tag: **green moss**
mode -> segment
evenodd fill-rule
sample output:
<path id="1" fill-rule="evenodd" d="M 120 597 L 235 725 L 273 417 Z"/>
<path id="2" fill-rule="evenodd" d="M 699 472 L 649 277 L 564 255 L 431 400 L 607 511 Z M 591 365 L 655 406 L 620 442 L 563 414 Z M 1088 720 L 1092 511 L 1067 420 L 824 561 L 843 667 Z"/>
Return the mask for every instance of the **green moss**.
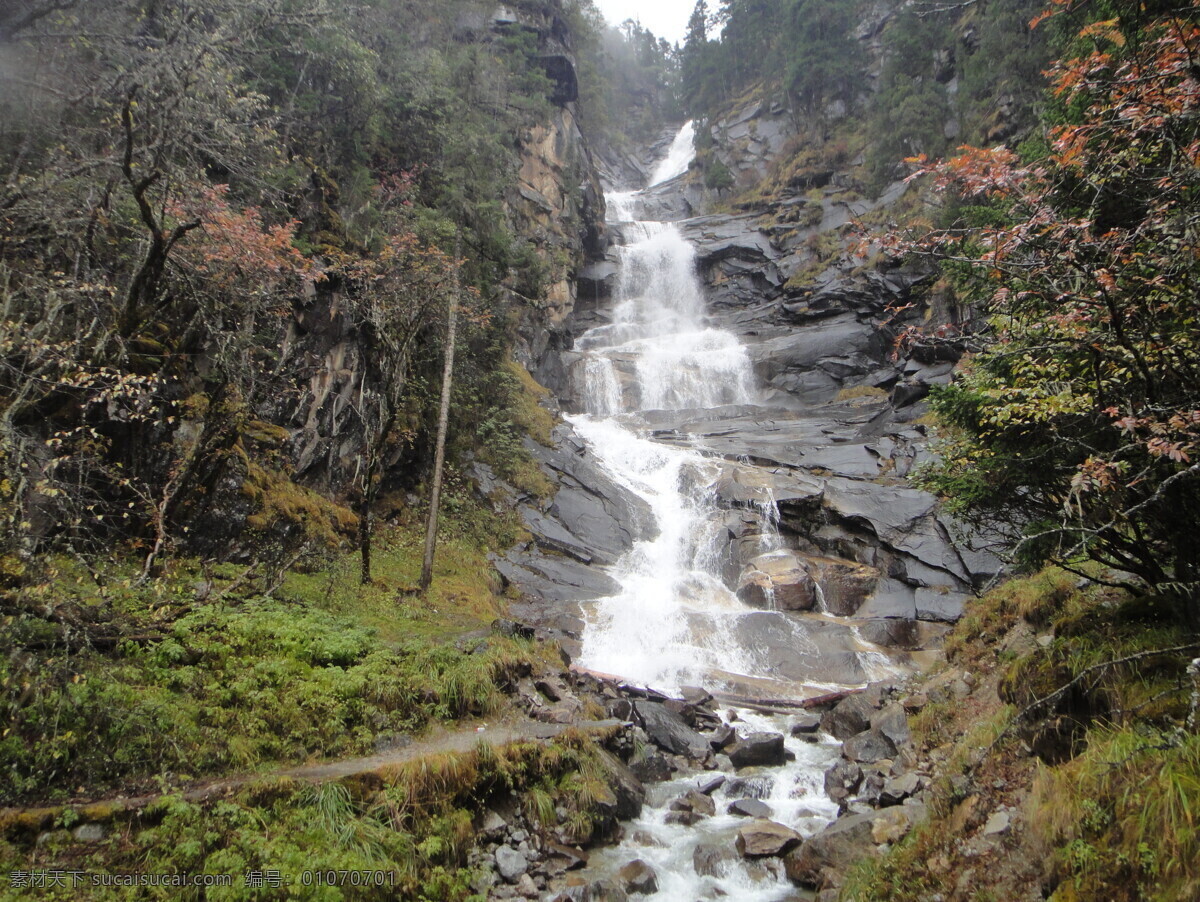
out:
<path id="1" fill-rule="evenodd" d="M 501 612 L 494 575 L 486 556 L 490 541 L 504 532 L 477 508 L 468 508 L 465 521 L 448 515 L 438 549 L 433 588 L 423 597 L 407 593 L 420 571 L 421 525 L 381 532 L 376 560 L 377 578 L 371 586 L 359 586 L 355 556 L 335 555 L 321 569 L 287 575 L 275 598 L 258 598 L 253 580 L 243 586 L 244 595 L 222 597 L 245 568 L 209 568 L 211 603 L 195 603 L 196 567 L 174 563 L 162 578 L 141 585 L 133 577 L 137 563 L 109 568 L 101 589 L 68 560 L 53 569 L 48 583 L 28 589 L 31 598 L 47 596 L 83 609 L 118 610 L 134 630 L 162 634 L 156 641 L 120 644 L 109 653 L 90 651 L 64 658 L 0 660 L 0 688 L 19 705 L 0 744 L 0 796 L 38 798 L 86 784 L 92 793 L 129 779 L 170 772 L 172 781 L 317 757 L 369 752 L 377 735 L 416 731 L 431 719 L 493 712 L 503 701 L 502 687 L 544 652 L 523 643 L 496 637 L 462 651 L 452 641 L 463 632 L 482 629 Z"/>
<path id="2" fill-rule="evenodd" d="M 1086 752 L 1060 768 L 1043 770 L 1035 783 L 1031 804 L 1032 828 L 1055 850 L 1056 877 L 1080 899 L 1126 899 L 1171 900 L 1196 898 L 1200 890 L 1200 736 L 1135 726 L 1093 730 Z"/>
<path id="3" fill-rule="evenodd" d="M 473 819 L 486 807 L 514 797 L 542 800 L 531 812 L 548 831 L 559 826 L 561 809 L 565 826 L 605 822 L 597 807 L 610 797 L 601 756 L 590 739 L 568 734 L 547 745 L 529 741 L 498 747 L 482 745 L 470 752 L 432 755 L 402 765 L 315 787 L 282 780 L 248 786 L 225 798 L 197 804 L 172 795 L 161 798 L 123 833 L 89 846 L 67 843 L 40 848 L 0 847 L 0 864 L 12 870 L 27 869 L 36 853 L 39 867 L 69 866 L 96 872 L 236 874 L 234 887 L 204 893 L 176 888 L 153 899 L 275 898 L 269 885 L 254 893 L 243 884 L 243 874 L 279 872 L 289 899 L 377 899 L 466 900 L 475 874 L 465 863 L 474 839 Z M 383 886 L 322 887 L 313 874 L 338 871 L 381 874 Z M 67 887 L 38 896 L 46 899 L 113 898 L 100 889 Z"/>
<path id="4" fill-rule="evenodd" d="M 282 523 L 298 529 L 302 534 L 325 548 L 335 548 L 357 528 L 358 519 L 348 508 L 334 503 L 323 496 L 293 481 L 284 473 L 266 468 L 248 460 L 246 477 L 241 491 L 256 504 L 256 511 L 247 518 L 247 525 L 253 530 L 267 532 Z"/>

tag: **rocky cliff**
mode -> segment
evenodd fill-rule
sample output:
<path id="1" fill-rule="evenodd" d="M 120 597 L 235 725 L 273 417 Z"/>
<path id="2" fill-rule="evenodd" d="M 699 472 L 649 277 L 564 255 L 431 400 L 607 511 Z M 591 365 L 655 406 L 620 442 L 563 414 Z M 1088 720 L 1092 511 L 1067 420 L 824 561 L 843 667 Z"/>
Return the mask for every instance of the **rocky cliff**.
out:
<path id="1" fill-rule="evenodd" d="M 873 191 L 864 153 L 849 153 L 836 131 L 850 121 L 844 106 L 827 109 L 822 129 L 804 122 L 783 96 L 757 96 L 735 105 L 701 126 L 699 159 L 688 174 L 638 194 L 632 218 L 673 221 L 696 251 L 696 266 L 707 288 L 709 320 L 714 327 L 734 333 L 748 350 L 764 395 L 756 407 L 643 412 L 644 426 L 659 441 L 699 450 L 724 463 L 711 489 L 726 512 L 720 553 L 725 584 L 749 604 L 795 612 L 799 623 L 810 610 L 849 619 L 857 635 L 891 649 L 897 660 L 937 645 L 947 623 L 960 617 L 965 600 L 994 578 L 1001 568 L 985 537 L 968 535 L 906 478 L 929 454 L 923 399 L 933 385 L 949 382 L 959 352 L 945 344 L 897 347 L 896 338 L 908 325 L 933 323 L 955 331 L 969 315 L 923 268 L 893 264 L 871 240 L 871 231 L 921 209 L 915 190 L 899 179 Z M 572 651 L 582 623 L 576 603 L 615 591 L 607 567 L 639 537 L 631 498 L 615 488 L 584 445 L 564 426 L 557 449 L 542 456 L 549 473 L 570 474 L 568 487 L 541 507 L 526 504 L 524 518 L 533 540 L 497 563 L 501 573 L 527 597 L 519 613 L 564 639 Z M 580 271 L 575 305 L 558 327 L 537 372 L 568 411 L 584 410 L 577 371 L 586 359 L 571 343 L 589 329 L 611 323 L 621 264 L 616 247 Z M 854 683 L 866 678 L 846 652 L 854 641 L 837 633 L 837 619 L 804 626 L 826 652 L 807 669 L 797 666 L 796 637 L 783 638 L 749 617 L 745 627 L 781 674 Z M 639 187 L 669 141 L 670 129 L 646 153 L 646 161 L 610 154 L 598 164 L 608 189 Z M 714 159 L 734 172 L 745 190 L 735 199 L 704 187 L 704 167 Z M 855 35 L 875 56 L 894 9 L 883 4 Z M 763 554 L 763 536 L 778 527 L 785 536 L 785 548 Z M 612 540 L 593 543 L 589 530 Z M 629 391 L 632 373 L 618 373 Z"/>

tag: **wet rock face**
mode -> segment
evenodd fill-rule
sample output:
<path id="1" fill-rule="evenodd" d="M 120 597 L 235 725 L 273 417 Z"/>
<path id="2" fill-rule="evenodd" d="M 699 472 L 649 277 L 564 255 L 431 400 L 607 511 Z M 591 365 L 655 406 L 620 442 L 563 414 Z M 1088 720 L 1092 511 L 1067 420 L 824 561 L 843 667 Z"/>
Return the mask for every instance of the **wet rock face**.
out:
<path id="1" fill-rule="evenodd" d="M 650 701 L 634 702 L 634 711 L 647 735 L 654 744 L 667 751 L 683 756 L 702 757 L 707 754 L 708 740 L 690 727 L 683 717 L 672 711 L 663 704 Z"/>
<path id="2" fill-rule="evenodd" d="M 709 323 L 740 337 L 763 390 L 756 403 L 705 410 L 654 410 L 633 415 L 656 441 L 693 447 L 720 465 L 710 486 L 720 508 L 711 521 L 711 552 L 723 584 L 764 616 L 741 616 L 734 628 L 741 647 L 752 648 L 773 676 L 781 681 L 861 684 L 873 676 L 862 652 L 883 648 L 898 666 L 908 666 L 916 654 L 938 646 L 940 631 L 923 625 L 954 621 L 972 592 L 998 570 L 999 561 L 962 550 L 955 541 L 957 527 L 939 511 L 934 498 L 909 486 L 905 477 L 927 456 L 921 405 L 897 386 L 926 386 L 949 378 L 955 355 L 933 347 L 917 349 L 905 360 L 893 361 L 894 308 L 905 305 L 926 273 L 915 269 L 856 269 L 833 262 L 816 273 L 809 238 L 832 239 L 851 218 L 896 202 L 906 189 L 898 184 L 876 200 L 836 200 L 837 173 L 830 173 L 827 193 L 818 180 L 752 214 L 695 216 L 686 177 L 657 186 L 638 199 L 641 217 L 679 220 L 680 233 L 696 247 L 696 268 L 708 285 Z M 557 431 L 555 449 L 530 448 L 560 489 L 547 504 L 515 499 L 532 541 L 495 562 L 506 583 L 524 596 L 517 613 L 543 635 L 560 637 L 568 655 L 577 655 L 583 625 L 580 604 L 618 593 L 612 566 L 652 529 L 645 505 L 613 483 L 569 428 Z M 571 346 L 588 328 L 612 322 L 619 256 L 594 257 L 580 279 L 578 298 L 538 357 L 567 410 L 579 410 L 579 389 L 567 374 L 582 371 L 585 351 Z M 757 135 L 779 116 L 772 107 L 761 107 L 720 125 L 724 141 L 762 141 Z M 636 397 L 635 360 L 614 355 L 611 364 L 627 402 Z M 620 159 L 609 166 L 610 183 L 627 182 L 638 167 Z M 944 301 L 938 315 L 957 316 L 955 304 Z M 707 628 L 700 618 L 689 619 L 693 631 Z M 684 737 L 668 752 L 683 755 Z"/>
<path id="3" fill-rule="evenodd" d="M 737 596 L 752 607 L 781 611 L 810 611 L 817 605 L 820 588 L 811 574 L 802 563 L 798 555 L 785 550 L 757 556 L 750 561 L 739 577 Z"/>

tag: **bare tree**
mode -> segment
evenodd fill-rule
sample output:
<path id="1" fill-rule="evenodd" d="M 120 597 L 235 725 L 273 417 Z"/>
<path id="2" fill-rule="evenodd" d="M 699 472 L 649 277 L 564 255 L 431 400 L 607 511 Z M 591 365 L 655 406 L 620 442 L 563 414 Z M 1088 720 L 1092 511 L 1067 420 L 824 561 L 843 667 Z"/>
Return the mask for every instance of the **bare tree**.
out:
<path id="1" fill-rule="evenodd" d="M 448 323 L 444 356 L 444 364 L 433 474 L 422 570 L 419 586 L 422 592 L 427 591 L 431 583 L 438 525 L 440 495 L 443 475 L 444 457 L 452 383 L 455 347 L 457 312 L 457 290 L 450 295 L 448 307 Z M 456 241 L 455 266 L 457 275 L 458 245 Z"/>

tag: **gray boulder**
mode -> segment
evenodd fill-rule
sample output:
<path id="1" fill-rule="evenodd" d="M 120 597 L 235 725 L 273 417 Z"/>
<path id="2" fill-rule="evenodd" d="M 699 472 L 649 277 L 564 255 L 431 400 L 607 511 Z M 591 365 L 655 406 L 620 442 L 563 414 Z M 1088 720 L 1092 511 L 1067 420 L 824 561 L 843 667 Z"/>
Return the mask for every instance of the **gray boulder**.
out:
<path id="1" fill-rule="evenodd" d="M 876 708 L 864 694 L 858 693 L 847 697 L 823 715 L 820 728 L 840 740 L 845 740 L 869 728 L 871 718 Z"/>
<path id="2" fill-rule="evenodd" d="M 859 765 L 843 758 L 827 769 L 824 775 L 824 786 L 826 793 L 832 801 L 840 803 L 844 801 L 857 791 L 863 780 L 863 771 Z"/>
<path id="3" fill-rule="evenodd" d="M 740 817 L 759 818 L 771 818 L 774 814 L 773 809 L 763 801 L 756 799 L 738 799 L 730 803 L 727 808 L 727 813 Z"/>
<path id="4" fill-rule="evenodd" d="M 728 754 L 735 767 L 766 766 L 779 766 L 786 762 L 783 734 L 774 733 L 753 733 L 743 738 L 729 748 Z"/>
<path id="5" fill-rule="evenodd" d="M 867 730 L 844 741 L 842 752 L 843 756 L 853 761 L 861 763 L 872 763 L 894 757 L 897 751 L 896 746 L 886 737 L 881 734 L 871 730 Z"/>
<path id="6" fill-rule="evenodd" d="M 621 820 L 633 819 L 640 815 L 645 798 L 645 788 L 628 767 L 609 752 L 598 749 L 598 758 L 603 768 L 608 789 L 607 795 L 597 801 L 597 808 L 603 813 Z"/>
<path id="7" fill-rule="evenodd" d="M 527 872 L 529 866 L 526 857 L 521 852 L 506 845 L 502 845 L 496 849 L 495 858 L 496 868 L 501 877 L 508 883 L 514 883 Z"/>
<path id="8" fill-rule="evenodd" d="M 910 743 L 912 738 L 906 712 L 900 703 L 892 702 L 871 717 L 870 725 L 872 730 L 886 737 L 897 749 Z"/>
<path id="9" fill-rule="evenodd" d="M 771 857 L 782 856 L 802 842 L 802 837 L 793 830 L 783 825 L 769 820 L 755 819 L 739 830 L 735 844 L 739 854 L 746 858 Z"/>
<path id="10" fill-rule="evenodd" d="M 638 700 L 633 707 L 652 743 L 667 751 L 692 758 L 700 758 L 707 754 L 709 746 L 708 740 L 692 729 L 680 715 L 671 711 L 661 703 L 644 700 Z"/>
<path id="11" fill-rule="evenodd" d="M 784 858 L 785 871 L 791 881 L 801 885 L 813 887 L 819 886 L 821 872 L 824 868 L 843 869 L 873 850 L 872 828 L 875 813 L 842 816 L 824 830 L 810 838 Z"/>

